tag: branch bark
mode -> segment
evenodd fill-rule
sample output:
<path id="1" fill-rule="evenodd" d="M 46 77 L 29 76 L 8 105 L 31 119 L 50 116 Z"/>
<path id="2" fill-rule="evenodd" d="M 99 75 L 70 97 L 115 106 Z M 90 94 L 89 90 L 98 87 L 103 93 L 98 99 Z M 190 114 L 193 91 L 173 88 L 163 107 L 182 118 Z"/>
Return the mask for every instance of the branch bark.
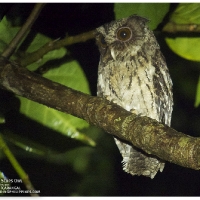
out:
<path id="1" fill-rule="evenodd" d="M 37 61 L 43 57 L 43 56 L 49 52 L 62 47 L 69 46 L 73 44 L 74 44 L 87 41 L 88 40 L 93 39 L 95 36 L 95 30 L 93 30 L 74 36 L 67 36 L 63 39 L 61 40 L 57 40 L 51 41 L 47 43 L 40 48 L 38 50 L 26 55 L 18 60 L 16 61 L 21 64 L 20 65 L 24 67 L 32 63 Z"/>
<path id="2" fill-rule="evenodd" d="M 88 95 L 64 86 L 46 79 L 36 74 L 31 72 L 26 69 L 1 58 L 0 61 L 0 87 L 16 94 L 53 108 L 63 112 L 68 113 L 85 120 L 91 124 L 95 125 L 103 129 L 107 132 L 113 135 L 129 142 L 146 152 L 157 156 L 164 160 L 186 167 L 198 170 L 200 169 L 200 138 L 195 138 L 179 132 L 150 118 L 138 116 L 129 112 L 118 106 L 102 98 Z"/>
<path id="3" fill-rule="evenodd" d="M 164 26 L 162 31 L 164 32 L 171 33 L 200 33 L 200 25 L 196 24 L 178 24 L 174 22 L 169 22 Z"/>

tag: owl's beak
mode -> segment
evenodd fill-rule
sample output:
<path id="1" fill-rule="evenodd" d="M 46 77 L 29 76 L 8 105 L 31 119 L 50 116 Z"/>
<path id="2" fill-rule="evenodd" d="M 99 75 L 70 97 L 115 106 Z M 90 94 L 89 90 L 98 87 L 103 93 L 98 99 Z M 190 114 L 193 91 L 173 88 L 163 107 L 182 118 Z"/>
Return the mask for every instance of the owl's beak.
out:
<path id="1" fill-rule="evenodd" d="M 116 56 L 113 49 L 111 49 L 111 55 L 114 60 L 116 60 Z"/>

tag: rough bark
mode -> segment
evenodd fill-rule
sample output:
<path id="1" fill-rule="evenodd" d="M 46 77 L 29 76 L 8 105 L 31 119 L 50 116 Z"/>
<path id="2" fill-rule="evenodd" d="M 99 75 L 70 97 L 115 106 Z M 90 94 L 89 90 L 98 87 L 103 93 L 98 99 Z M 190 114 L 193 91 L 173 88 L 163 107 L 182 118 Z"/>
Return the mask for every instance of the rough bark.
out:
<path id="1" fill-rule="evenodd" d="M 103 129 L 107 132 L 131 143 L 135 146 L 150 154 L 156 155 L 162 159 L 182 166 L 198 170 L 200 167 L 200 138 L 195 138 L 179 132 L 150 118 L 138 116 L 129 112 L 118 106 L 104 99 L 88 95 L 74 90 L 57 83 L 53 82 L 25 69 L 2 58 L 0 59 L 0 86 L 1 88 L 12 92 L 17 95 L 19 95 L 63 112 L 68 113 L 85 120 L 89 123 L 97 126 Z"/>

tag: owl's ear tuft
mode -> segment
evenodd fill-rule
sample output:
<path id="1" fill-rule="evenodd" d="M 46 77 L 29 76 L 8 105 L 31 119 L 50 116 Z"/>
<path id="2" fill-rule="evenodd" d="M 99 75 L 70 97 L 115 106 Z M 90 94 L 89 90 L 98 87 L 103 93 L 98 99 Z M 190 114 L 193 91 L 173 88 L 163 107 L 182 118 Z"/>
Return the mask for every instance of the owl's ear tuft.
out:
<path id="1" fill-rule="evenodd" d="M 131 15 L 128 19 L 132 21 L 134 19 L 137 21 L 139 21 L 145 24 L 148 24 L 146 23 L 150 22 L 150 20 L 144 17 L 139 16 L 135 14 L 133 15 Z"/>

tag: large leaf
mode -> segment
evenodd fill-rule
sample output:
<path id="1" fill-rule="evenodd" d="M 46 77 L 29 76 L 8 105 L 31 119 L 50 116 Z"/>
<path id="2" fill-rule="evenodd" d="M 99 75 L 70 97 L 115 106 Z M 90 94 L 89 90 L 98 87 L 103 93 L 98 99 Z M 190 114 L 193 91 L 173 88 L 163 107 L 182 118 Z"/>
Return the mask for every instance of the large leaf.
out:
<path id="1" fill-rule="evenodd" d="M 82 141 L 91 145 L 95 145 L 94 141 L 89 138 L 80 132 L 79 129 L 82 129 L 88 127 L 88 123 L 83 120 L 68 114 L 63 113 L 48 107 L 26 99 L 21 97 L 20 96 L 21 104 L 20 111 L 27 116 L 44 125 L 65 135 Z M 87 81 L 83 72 L 79 65 L 76 61 L 71 61 L 73 62 L 63 64 L 58 68 L 53 69 L 49 71 L 43 76 L 54 81 L 70 87 L 77 90 L 81 91 L 85 93 L 89 93 L 89 89 Z"/>
<path id="2" fill-rule="evenodd" d="M 169 3 L 115 3 L 114 12 L 115 10 L 115 15 L 116 19 L 120 19 L 135 14 L 145 17 L 150 20 L 149 26 L 152 30 L 156 28 L 157 27 L 159 23 L 161 23 L 164 17 L 168 11 L 169 9 Z"/>
<path id="3" fill-rule="evenodd" d="M 180 37 L 172 38 L 166 37 L 166 41 L 171 50 L 180 56 L 186 59 L 194 61 L 200 61 L 200 56 L 199 52 L 200 48 L 200 38 L 198 37 Z M 188 25 L 191 24 L 195 24 L 199 25 L 200 23 L 200 4 L 198 3 L 180 3 L 170 18 L 170 21 L 175 23 L 178 24 L 184 24 Z"/>
<path id="4" fill-rule="evenodd" d="M 19 30 L 21 28 L 17 27 L 11 27 L 11 25 L 7 20 L 5 16 L 1 21 L 0 24 L 0 52 L 1 54 L 6 47 L 7 47 L 10 42 L 14 37 Z"/>
<path id="5" fill-rule="evenodd" d="M 44 55 L 41 59 L 36 62 L 32 63 L 31 65 L 27 66 L 28 69 L 32 71 L 37 69 L 38 67 L 43 65 L 48 61 L 52 60 L 59 59 L 66 55 L 67 51 L 65 48 L 62 48 L 58 49 L 51 51 Z M 34 39 L 34 40 L 31 44 L 27 50 L 27 53 L 29 53 L 33 52 L 37 50 L 42 46 L 50 41 L 51 40 L 47 37 L 41 34 L 37 34 Z"/>

